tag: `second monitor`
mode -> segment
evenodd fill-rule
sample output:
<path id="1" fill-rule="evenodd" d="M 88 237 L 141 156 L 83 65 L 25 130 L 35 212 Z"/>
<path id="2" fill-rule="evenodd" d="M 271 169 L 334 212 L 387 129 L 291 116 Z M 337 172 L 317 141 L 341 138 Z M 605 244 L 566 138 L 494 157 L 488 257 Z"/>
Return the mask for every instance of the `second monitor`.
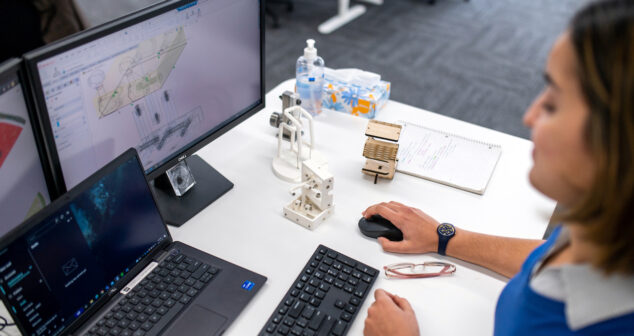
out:
<path id="1" fill-rule="evenodd" d="M 161 210 L 168 223 L 179 226 L 234 185 L 198 157 L 191 154 L 264 107 L 263 64 L 263 12 L 260 0 L 214 0 L 200 1 L 182 0 L 162 3 L 25 55 L 53 164 L 57 172 L 57 183 L 68 190 L 132 146 L 137 149 L 148 178 L 153 180 Z M 178 198 L 168 185 L 165 172 L 186 159 L 197 185 Z M 184 176 L 176 176 L 174 184 L 182 183 Z"/>

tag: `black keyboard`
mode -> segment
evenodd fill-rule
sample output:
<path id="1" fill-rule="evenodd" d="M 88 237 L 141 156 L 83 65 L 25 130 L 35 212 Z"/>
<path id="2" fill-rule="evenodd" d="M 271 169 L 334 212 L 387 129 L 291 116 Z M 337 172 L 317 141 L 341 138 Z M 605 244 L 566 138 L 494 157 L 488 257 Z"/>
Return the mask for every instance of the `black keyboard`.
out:
<path id="1" fill-rule="evenodd" d="M 130 292 L 122 299 L 117 302 L 104 317 L 97 322 L 85 335 L 116 336 L 135 336 L 156 335 L 212 280 L 218 275 L 221 270 L 215 266 L 206 264 L 180 253 L 176 250 L 172 250 L 168 256 Z"/>
<path id="2" fill-rule="evenodd" d="M 293 335 L 297 336 L 332 335 L 341 336 L 346 334 L 360 307 L 367 296 L 379 272 L 375 269 L 326 247 L 320 244 L 259 334 L 261 335 Z"/>

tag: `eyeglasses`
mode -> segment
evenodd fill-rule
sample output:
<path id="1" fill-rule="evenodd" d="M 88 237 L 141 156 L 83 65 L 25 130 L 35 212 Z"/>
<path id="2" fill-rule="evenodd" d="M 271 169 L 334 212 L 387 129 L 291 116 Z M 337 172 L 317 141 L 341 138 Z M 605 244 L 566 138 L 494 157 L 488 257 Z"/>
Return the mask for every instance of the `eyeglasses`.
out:
<path id="1" fill-rule="evenodd" d="M 407 263 L 398 263 L 389 265 L 383 267 L 385 274 L 388 279 L 393 278 L 405 279 L 420 278 L 426 278 L 451 275 L 456 271 L 455 265 L 443 262 L 426 262 L 421 264 Z"/>

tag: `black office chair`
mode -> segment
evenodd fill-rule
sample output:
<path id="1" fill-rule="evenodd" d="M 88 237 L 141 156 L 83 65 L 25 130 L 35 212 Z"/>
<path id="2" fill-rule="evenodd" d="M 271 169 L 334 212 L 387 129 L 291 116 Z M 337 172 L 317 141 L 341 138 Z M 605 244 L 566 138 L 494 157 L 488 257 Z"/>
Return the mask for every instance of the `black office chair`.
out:
<path id="1" fill-rule="evenodd" d="M 279 28 L 279 17 L 278 13 L 273 10 L 272 7 L 273 4 L 278 5 L 286 5 L 286 9 L 288 12 L 292 12 L 294 8 L 294 4 L 292 0 L 268 0 L 266 3 L 265 11 L 266 9 L 266 14 L 271 17 L 273 23 L 272 24 L 273 28 Z"/>

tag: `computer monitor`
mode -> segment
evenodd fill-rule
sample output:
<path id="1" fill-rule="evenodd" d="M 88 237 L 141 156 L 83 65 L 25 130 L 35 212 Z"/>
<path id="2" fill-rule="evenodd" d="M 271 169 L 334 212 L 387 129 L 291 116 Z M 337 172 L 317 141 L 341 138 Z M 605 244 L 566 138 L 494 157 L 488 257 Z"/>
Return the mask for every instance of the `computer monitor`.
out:
<path id="1" fill-rule="evenodd" d="M 33 86 L 34 96 L 50 150 L 54 172 L 66 191 L 131 147 L 137 148 L 147 176 L 151 180 L 162 213 L 169 224 L 180 225 L 230 189 L 234 185 L 193 153 L 264 107 L 263 60 L 263 6 L 261 0 L 180 0 L 164 2 L 26 54 L 25 59 Z M 183 161 L 190 167 L 197 184 L 179 198 L 174 191 L 189 181 Z M 171 184 L 167 182 L 166 172 L 175 173 Z"/>
<path id="2" fill-rule="evenodd" d="M 45 155 L 40 149 L 41 138 L 39 132 L 35 132 L 31 122 L 31 111 L 27 90 L 23 87 L 22 62 L 17 59 L 12 59 L 0 64 L 0 218 L 0 237 L 51 202 L 51 192 L 55 194 L 53 185 L 49 191 L 51 183 L 50 170 L 44 162 Z"/>

